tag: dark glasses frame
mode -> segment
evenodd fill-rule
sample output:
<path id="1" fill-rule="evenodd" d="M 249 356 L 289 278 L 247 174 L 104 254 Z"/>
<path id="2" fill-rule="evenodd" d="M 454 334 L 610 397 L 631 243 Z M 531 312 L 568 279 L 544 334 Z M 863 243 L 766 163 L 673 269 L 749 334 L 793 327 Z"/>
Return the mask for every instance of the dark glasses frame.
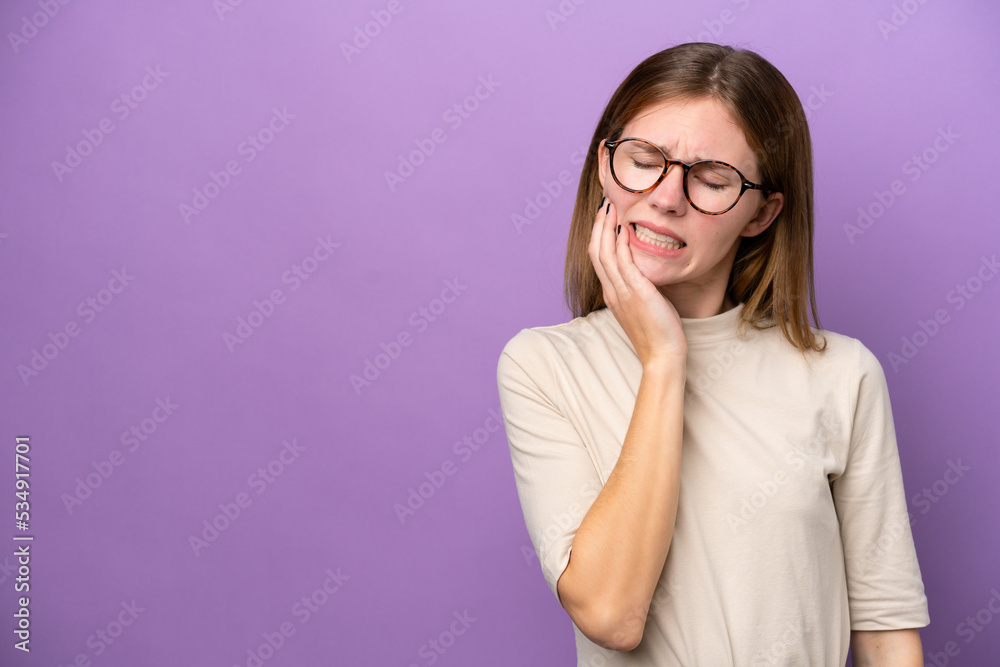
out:
<path id="1" fill-rule="evenodd" d="M 669 159 L 658 146 L 647 140 L 635 137 L 626 137 L 614 141 L 608 140 L 603 143 L 609 150 L 609 162 L 612 175 L 616 183 L 623 189 L 632 193 L 645 193 L 657 187 L 663 179 L 671 165 L 679 165 L 683 167 L 683 175 L 682 184 L 684 193 L 688 202 L 695 210 L 708 215 L 721 215 L 732 209 L 740 200 L 745 192 L 752 189 L 759 190 L 766 195 L 773 191 L 761 185 L 751 182 L 733 165 L 717 160 L 701 160 L 690 164 L 679 160 Z M 704 163 L 714 163 L 731 169 L 741 178 L 741 191 L 732 205 L 722 211 L 712 212 L 702 209 L 693 203 L 688 192 L 688 173 L 695 166 Z M 618 179 L 614 169 L 614 152 L 619 145 L 627 141 L 638 141 L 648 145 L 661 154 L 664 160 L 664 167 L 662 172 L 655 182 L 647 188 L 640 190 L 631 189 L 623 185 Z"/>

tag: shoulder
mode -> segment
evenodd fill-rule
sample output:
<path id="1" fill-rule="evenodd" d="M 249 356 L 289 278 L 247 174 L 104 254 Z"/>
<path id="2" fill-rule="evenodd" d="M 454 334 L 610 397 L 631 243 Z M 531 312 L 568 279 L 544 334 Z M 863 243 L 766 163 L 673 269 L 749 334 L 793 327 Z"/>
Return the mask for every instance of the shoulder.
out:
<path id="1" fill-rule="evenodd" d="M 858 338 L 827 330 L 813 328 L 813 332 L 826 339 L 828 349 L 838 364 L 849 365 L 853 371 L 868 372 L 875 370 L 881 371 L 881 364 L 875 354 Z"/>
<path id="2" fill-rule="evenodd" d="M 612 314 L 606 307 L 584 316 L 575 318 L 568 322 L 551 325 L 523 328 L 506 343 L 501 352 L 501 359 L 507 357 L 519 362 L 536 362 L 556 356 L 563 357 L 569 354 L 590 352 L 598 349 L 605 348 L 617 338 Z"/>
<path id="3" fill-rule="evenodd" d="M 866 379 L 885 384 L 885 375 L 879 359 L 863 341 L 856 337 L 828 330 L 812 327 L 813 333 L 821 340 L 826 340 L 826 350 L 817 354 L 823 359 L 822 364 L 828 373 L 837 373 L 844 377 L 853 390 Z"/>

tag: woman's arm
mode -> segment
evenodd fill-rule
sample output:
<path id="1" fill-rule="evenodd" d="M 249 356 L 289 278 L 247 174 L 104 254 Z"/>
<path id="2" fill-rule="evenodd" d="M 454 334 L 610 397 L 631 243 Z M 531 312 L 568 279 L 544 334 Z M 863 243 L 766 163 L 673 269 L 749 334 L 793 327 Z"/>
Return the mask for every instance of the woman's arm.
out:
<path id="1" fill-rule="evenodd" d="M 574 538 L 569 563 L 557 582 L 559 600 L 581 632 L 597 644 L 613 650 L 626 651 L 634 649 L 642 638 L 646 618 L 658 580 L 663 570 L 674 527 L 678 501 L 681 456 L 686 358 L 677 356 L 651 362 L 644 367 L 631 420 L 619 458 L 605 485 L 585 516 Z"/>
<path id="2" fill-rule="evenodd" d="M 851 654 L 854 667 L 923 667 L 924 664 L 920 637 L 918 628 L 880 631 L 851 631 Z"/>

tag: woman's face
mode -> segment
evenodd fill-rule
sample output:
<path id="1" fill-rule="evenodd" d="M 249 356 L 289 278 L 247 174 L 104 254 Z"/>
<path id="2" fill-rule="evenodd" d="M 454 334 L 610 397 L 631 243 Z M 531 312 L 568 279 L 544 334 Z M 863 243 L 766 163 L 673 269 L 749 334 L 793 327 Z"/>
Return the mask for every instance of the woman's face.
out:
<path id="1" fill-rule="evenodd" d="M 720 215 L 708 215 L 693 208 L 686 199 L 682 185 L 683 169 L 675 165 L 653 190 L 638 194 L 626 191 L 615 182 L 610 172 L 608 148 L 600 144 L 599 177 L 605 194 L 613 203 L 623 232 L 628 231 L 632 258 L 638 269 L 669 299 L 722 301 L 741 237 L 761 234 L 782 209 L 783 197 L 777 192 L 766 199 L 760 190 L 747 190 L 732 209 Z M 621 136 L 641 138 L 661 147 L 669 158 L 691 163 L 701 159 L 719 160 L 735 166 L 749 181 L 760 184 L 761 177 L 756 160 L 741 130 L 721 104 L 713 98 L 700 98 L 695 100 L 667 102 L 648 108 L 626 125 Z M 655 231 L 681 241 L 685 244 L 677 250 L 675 244 L 663 249 L 636 236 L 636 225 L 650 227 Z"/>

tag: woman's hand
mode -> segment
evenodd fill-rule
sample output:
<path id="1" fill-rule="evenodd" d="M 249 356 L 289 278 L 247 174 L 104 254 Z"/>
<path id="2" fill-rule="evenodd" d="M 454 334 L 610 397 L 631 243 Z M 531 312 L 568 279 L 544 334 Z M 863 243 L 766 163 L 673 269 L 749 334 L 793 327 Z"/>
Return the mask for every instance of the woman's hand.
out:
<path id="1" fill-rule="evenodd" d="M 613 204 L 608 202 L 598 210 L 587 253 L 603 286 L 603 299 L 631 341 L 644 368 L 650 364 L 687 358 L 687 345 L 678 313 L 670 301 L 661 294 L 655 285 L 638 270 L 633 261 L 628 241 L 629 237 L 627 228 L 617 233 L 617 212 Z"/>

